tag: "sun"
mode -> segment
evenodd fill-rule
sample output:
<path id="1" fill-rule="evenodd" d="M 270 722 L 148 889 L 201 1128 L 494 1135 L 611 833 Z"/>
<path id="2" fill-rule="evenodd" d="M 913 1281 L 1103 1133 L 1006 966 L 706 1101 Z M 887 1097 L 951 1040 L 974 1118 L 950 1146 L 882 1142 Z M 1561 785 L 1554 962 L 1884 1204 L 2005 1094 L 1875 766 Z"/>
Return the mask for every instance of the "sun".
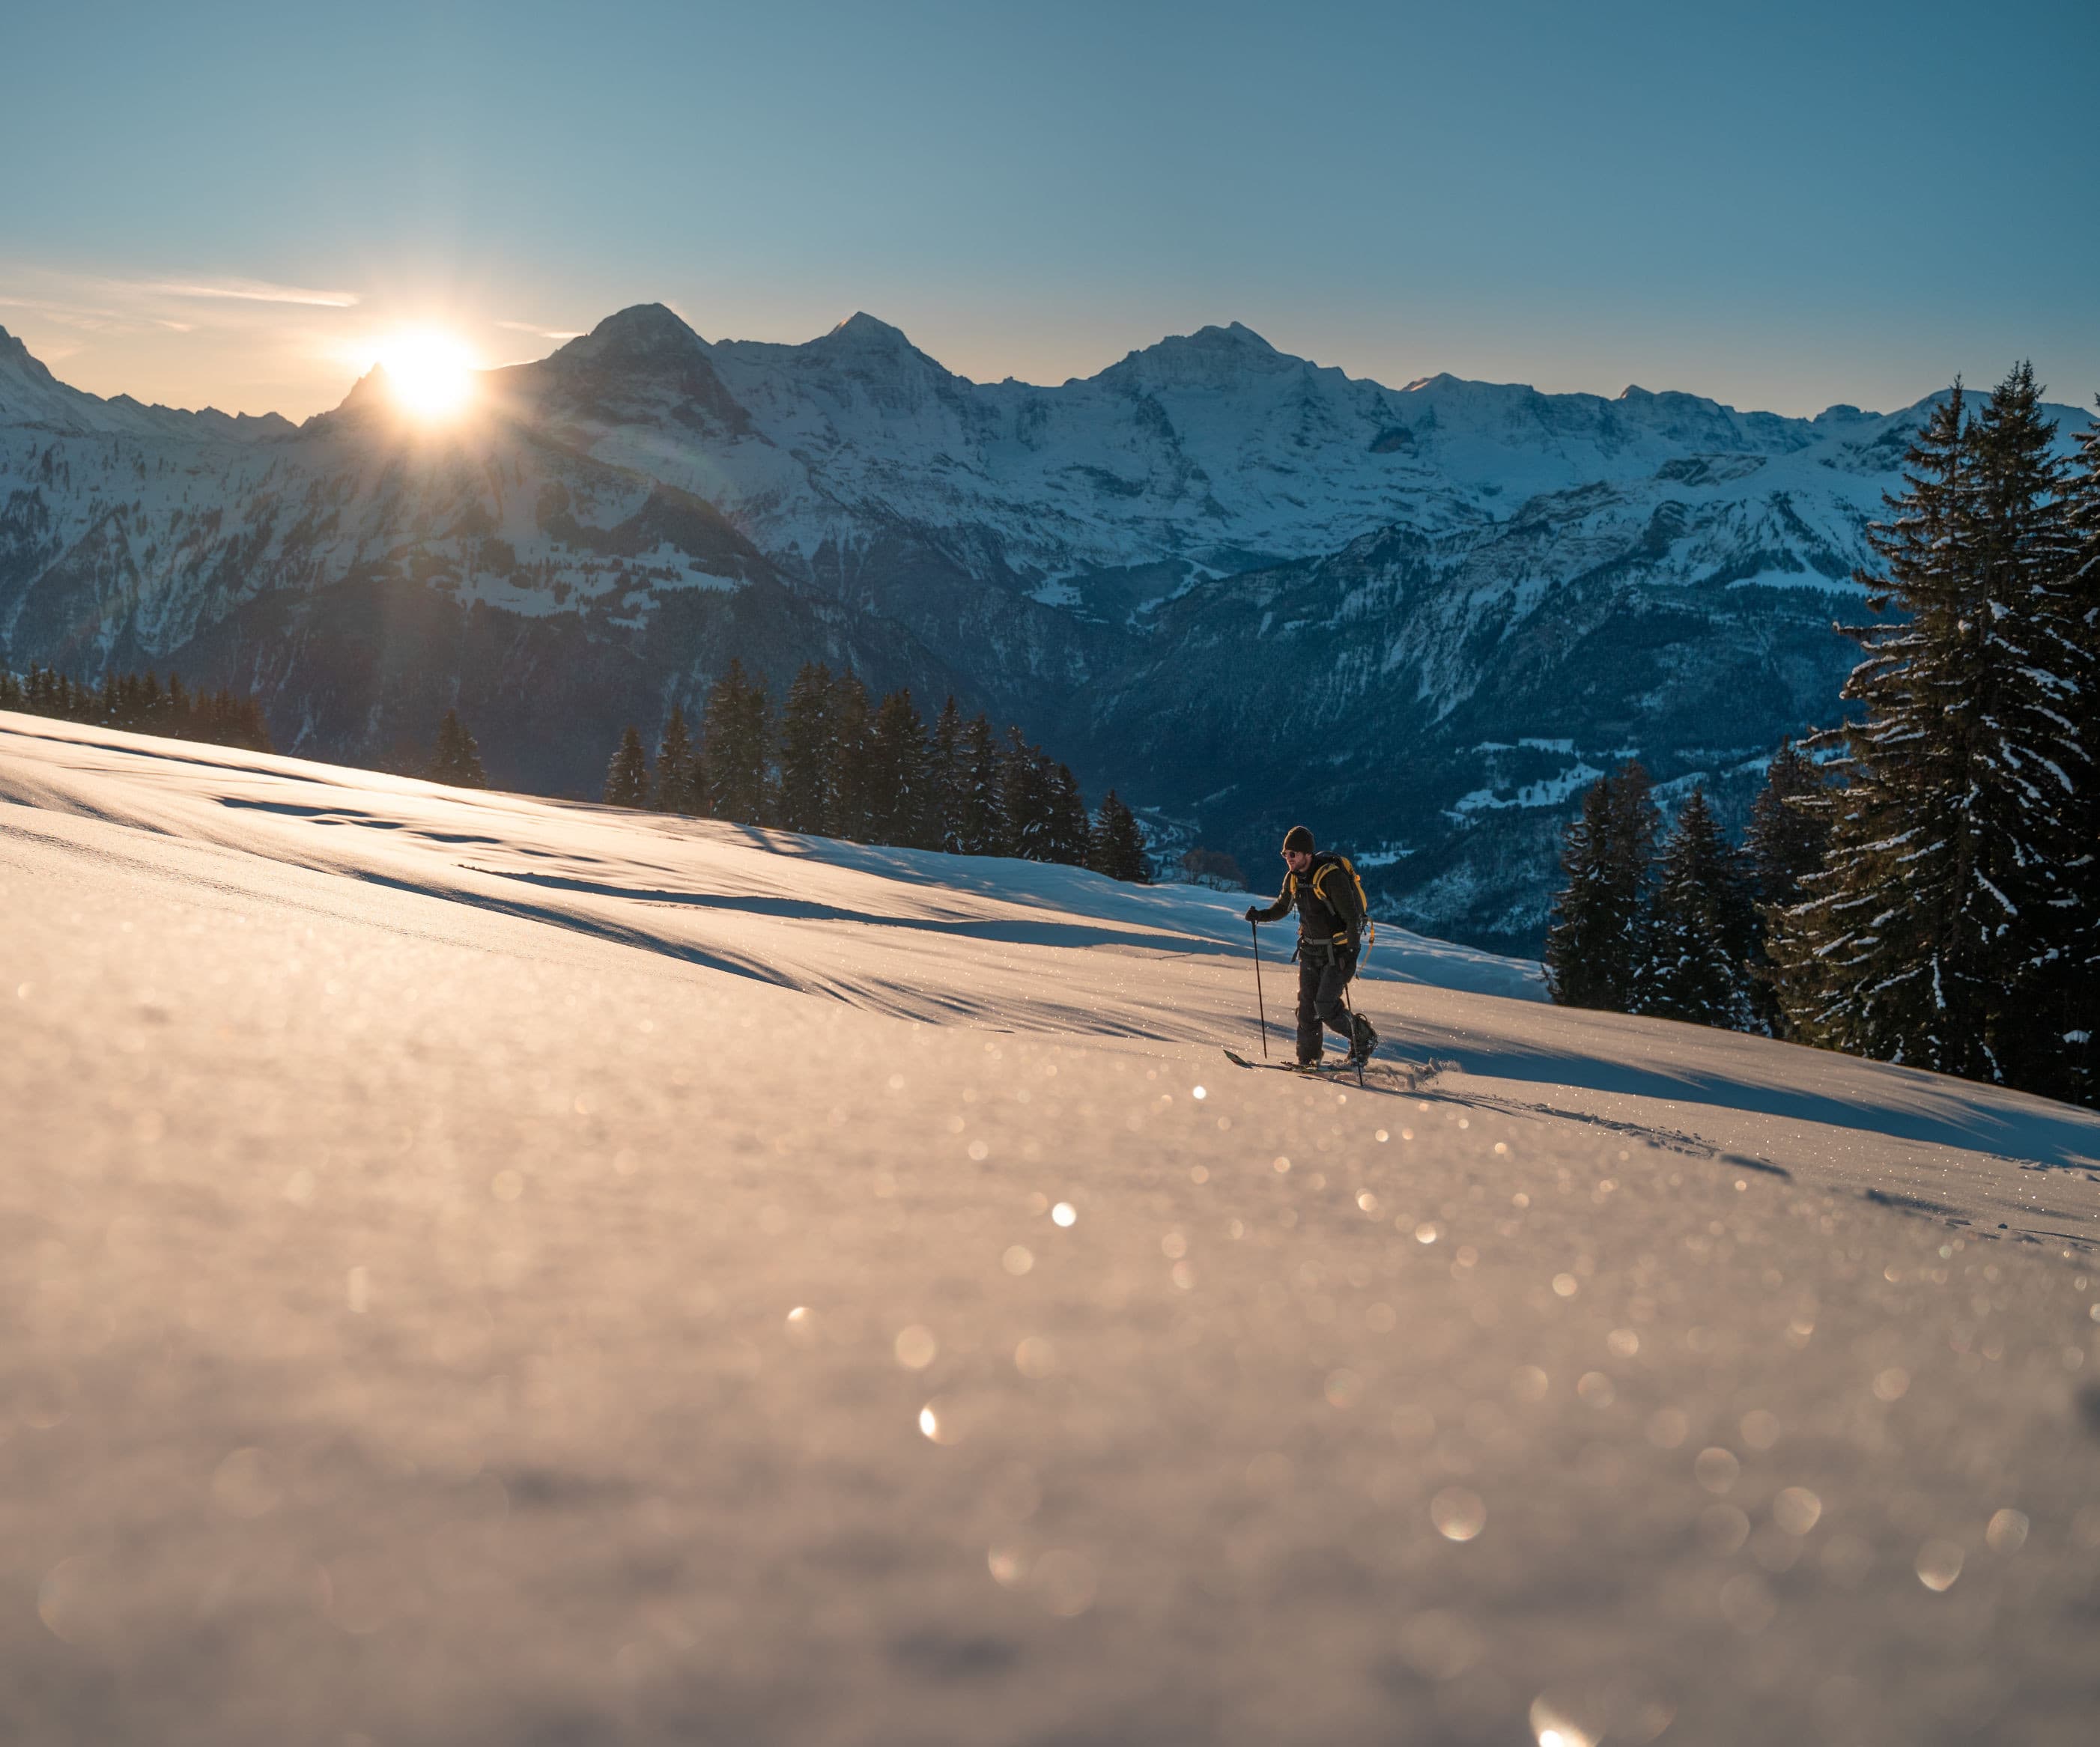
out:
<path id="1" fill-rule="evenodd" d="M 452 335 L 435 329 L 407 330 L 391 337 L 379 347 L 377 362 L 384 368 L 392 395 L 400 408 L 412 417 L 426 421 L 443 420 L 458 413 L 474 395 L 475 361 L 469 346 Z"/>

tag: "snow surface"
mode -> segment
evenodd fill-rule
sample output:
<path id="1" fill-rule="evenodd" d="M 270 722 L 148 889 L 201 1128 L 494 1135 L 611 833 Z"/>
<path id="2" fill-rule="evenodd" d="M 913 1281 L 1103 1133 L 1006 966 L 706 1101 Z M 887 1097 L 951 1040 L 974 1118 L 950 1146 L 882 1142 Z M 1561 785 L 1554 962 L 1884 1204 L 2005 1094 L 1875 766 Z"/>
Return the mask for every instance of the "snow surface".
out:
<path id="1" fill-rule="evenodd" d="M 1580 761 L 1551 778 L 1520 786 L 1514 796 L 1502 796 L 1489 787 L 1471 791 L 1455 800 L 1447 812 L 1455 817 L 1484 810 L 1559 806 L 1605 774 L 1602 770 Z M 1573 752 L 1571 742 L 1554 743 L 1551 750 Z M 1541 743 L 1525 740 L 1525 746 L 1539 747 Z"/>
<path id="2" fill-rule="evenodd" d="M 1754 588 L 1803 589 L 1866 598 L 1867 588 L 1848 577 L 1837 578 L 1824 576 L 1812 571 L 1798 571 L 1767 570 L 1753 576 L 1734 580 L 1727 585 L 1732 590 Z"/>
<path id="3" fill-rule="evenodd" d="M 1231 1068 L 1217 1044 L 1259 1052 L 1241 898 L 615 813 L 4 716 L 0 737 L 0 1081 L 10 1118 L 0 1256 L 0 1737 L 11 1743 L 1152 1742 L 2088 1742 L 2097 1701 L 2099 1117 L 2038 1100 L 1755 1039 L 1542 1004 L 1531 966 L 1387 933 L 1358 991 L 1391 1059 L 1370 1090 Z M 1273 929 L 1264 984 L 1273 1019 L 1288 996 Z M 1399 1063 L 1454 1063 L 1409 1095 Z"/>

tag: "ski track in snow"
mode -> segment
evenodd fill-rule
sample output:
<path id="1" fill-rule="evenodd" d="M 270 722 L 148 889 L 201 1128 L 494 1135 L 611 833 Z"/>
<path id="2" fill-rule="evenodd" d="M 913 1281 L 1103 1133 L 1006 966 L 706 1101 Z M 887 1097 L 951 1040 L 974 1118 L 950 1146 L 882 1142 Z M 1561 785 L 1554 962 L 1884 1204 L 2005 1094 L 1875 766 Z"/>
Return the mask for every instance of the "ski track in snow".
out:
<path id="1" fill-rule="evenodd" d="M 0 716 L 0 1079 L 11 1119 L 0 1194 L 0 1737 L 11 1743 L 1131 1742 L 2088 1742 L 2100 1687 L 2090 1632 L 2100 1582 L 2099 1117 L 2022 1096 L 1722 1033 L 1545 1005 L 1533 967 L 1388 931 L 1354 992 L 1387 1039 L 1368 1086 L 1235 1070 L 1219 1048 L 1259 1057 L 1243 899 L 501 795 Z M 1275 929 L 1264 934 L 1273 1052 L 1295 986 Z"/>

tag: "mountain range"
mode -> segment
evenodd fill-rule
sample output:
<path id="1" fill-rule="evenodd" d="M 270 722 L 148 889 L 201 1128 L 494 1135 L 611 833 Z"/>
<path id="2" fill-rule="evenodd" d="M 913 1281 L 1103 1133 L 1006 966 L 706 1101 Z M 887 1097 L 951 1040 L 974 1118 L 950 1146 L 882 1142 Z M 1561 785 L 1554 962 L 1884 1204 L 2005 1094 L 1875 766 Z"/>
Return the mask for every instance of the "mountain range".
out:
<path id="1" fill-rule="evenodd" d="M 1840 405 L 1802 420 L 1630 386 L 1612 399 L 1434 376 L 1395 390 L 1282 353 L 1238 323 L 1161 341 L 1092 376 L 1052 386 L 961 378 L 865 313 L 802 346 L 703 338 L 667 307 L 629 307 L 545 359 L 484 373 L 472 411 L 443 427 L 404 420 L 377 371 L 304 425 L 100 399 L 68 386 L 0 329 L 0 663 L 53 663 L 79 676 L 144 665 L 259 692 L 280 748 L 324 758 L 408 763 L 455 704 L 480 738 L 492 781 L 593 795 L 621 727 L 697 706 L 733 655 L 781 692 L 809 658 L 1009 721 L 1147 813 L 1160 844 L 1230 849 L 1263 884 L 1283 827 L 1299 818 L 1355 854 L 1382 909 L 1423 929 L 1502 951 L 1535 951 L 1555 880 L 1556 839 L 1583 786 L 1621 757 L 1639 755 L 1671 797 L 1699 783 L 1738 814 L 1780 739 L 1834 717 L 1855 650 L 1832 626 L 1867 612 L 1852 574 L 1930 399 L 1886 415 Z M 2056 407 L 2065 441 L 2087 415 Z"/>

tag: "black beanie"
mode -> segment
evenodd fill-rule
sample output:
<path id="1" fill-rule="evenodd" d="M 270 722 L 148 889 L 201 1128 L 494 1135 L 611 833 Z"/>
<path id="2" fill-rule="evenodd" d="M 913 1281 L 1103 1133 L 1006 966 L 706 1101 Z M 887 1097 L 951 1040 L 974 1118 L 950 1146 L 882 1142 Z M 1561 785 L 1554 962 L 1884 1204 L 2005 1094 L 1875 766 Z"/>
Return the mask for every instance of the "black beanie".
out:
<path id="1" fill-rule="evenodd" d="M 1311 854 L 1316 849 L 1312 832 L 1303 824 L 1293 826 L 1286 833 L 1282 842 L 1283 851 L 1287 854 L 1295 852 Z"/>

